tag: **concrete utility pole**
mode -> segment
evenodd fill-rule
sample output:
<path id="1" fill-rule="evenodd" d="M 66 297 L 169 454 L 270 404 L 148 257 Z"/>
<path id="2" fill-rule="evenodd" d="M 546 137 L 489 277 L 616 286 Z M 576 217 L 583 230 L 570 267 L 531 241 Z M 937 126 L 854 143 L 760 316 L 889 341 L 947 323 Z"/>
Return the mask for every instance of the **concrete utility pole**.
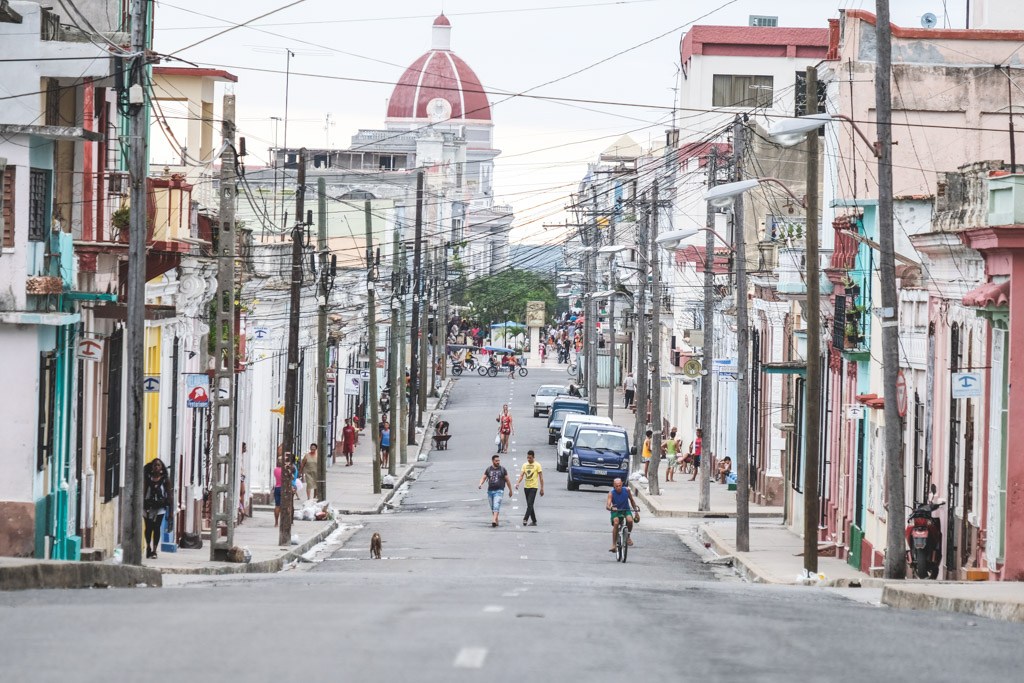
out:
<path id="1" fill-rule="evenodd" d="M 407 357 L 407 347 L 408 325 L 406 301 L 409 291 L 408 285 L 409 277 L 407 266 L 408 262 L 407 247 L 403 244 L 400 248 L 401 274 L 401 307 L 399 314 L 400 335 L 399 340 L 399 362 L 398 379 L 399 393 L 392 399 L 400 402 L 400 420 L 403 425 L 409 425 L 409 406 L 410 402 L 407 397 L 404 374 Z M 408 447 L 410 440 L 415 446 L 415 432 L 414 429 L 410 438 L 403 438 L 399 445 L 400 464 L 405 465 L 408 459 Z"/>
<path id="2" fill-rule="evenodd" d="M 880 257 L 882 360 L 884 404 L 886 468 L 889 503 L 889 519 L 884 570 L 886 578 L 897 579 L 905 578 L 906 572 L 904 528 L 902 523 L 904 506 L 903 419 L 899 416 L 897 385 L 899 366 L 898 309 L 895 266 L 893 206 L 891 105 L 891 34 L 889 0 L 876 0 L 877 18 L 876 34 L 877 52 L 875 76 L 877 128 L 881 155 L 878 160 L 879 193 L 878 202 Z"/>
<path id="3" fill-rule="evenodd" d="M 748 297 L 744 216 L 744 195 L 735 198 L 733 205 L 733 223 L 736 271 L 737 361 L 737 435 L 736 468 L 737 480 L 736 503 L 736 533 L 737 551 L 749 552 L 749 509 L 750 397 Z M 746 139 L 746 127 L 741 119 L 737 118 L 733 128 L 734 172 L 737 181 L 742 179 L 742 169 Z M 702 461 L 707 459 L 702 450 Z"/>
<path id="4" fill-rule="evenodd" d="M 660 495 L 659 469 L 661 449 L 662 421 L 661 412 L 661 330 L 660 320 L 662 296 L 660 257 L 660 248 L 657 244 L 659 203 L 658 181 L 654 180 L 652 186 L 652 194 L 649 243 L 651 247 L 652 293 L 651 357 L 651 427 L 652 433 L 650 450 L 651 454 L 648 479 L 649 490 L 652 495 Z"/>
<path id="5" fill-rule="evenodd" d="M 378 430 L 379 416 L 379 397 L 377 373 L 377 348 L 378 334 L 376 318 L 375 261 L 372 222 L 372 205 L 370 199 L 364 202 L 364 215 L 367 269 L 368 349 L 370 372 L 369 404 L 370 410 L 374 451 L 373 462 L 373 493 L 381 493 L 380 450 L 381 435 Z"/>
<path id="6" fill-rule="evenodd" d="M 306 151 L 303 147 L 299 153 L 296 196 L 296 219 L 292 232 L 292 259 L 289 316 L 289 333 L 287 351 L 287 366 L 284 405 L 284 419 L 282 441 L 284 456 L 284 464 L 282 470 L 281 510 L 279 530 L 279 544 L 287 546 L 290 542 L 293 515 L 293 500 L 294 492 L 292 484 L 296 460 L 294 451 L 296 440 L 295 430 L 296 412 L 299 407 L 298 387 L 299 337 L 301 307 L 302 257 L 304 229 L 303 223 L 306 164 Z"/>
<path id="7" fill-rule="evenodd" d="M 649 380 L 647 318 L 646 314 L 648 271 L 650 264 L 649 251 L 647 242 L 649 226 L 648 216 L 643 201 L 634 202 L 634 207 L 639 219 L 637 237 L 639 280 L 635 311 L 635 355 L 636 372 L 635 421 L 633 443 L 637 448 L 637 454 L 633 456 L 632 471 L 641 466 L 641 448 L 646 433 Z"/>
<path id="8" fill-rule="evenodd" d="M 235 371 L 235 309 L 234 305 L 236 236 L 235 231 L 235 216 L 237 189 L 234 112 L 236 97 L 232 94 L 225 94 L 223 100 L 223 130 L 224 151 L 221 157 L 219 232 L 217 239 L 217 284 L 215 326 L 211 332 L 215 337 L 213 385 L 209 393 L 212 411 L 211 478 L 211 516 L 210 559 L 223 562 L 233 544 L 233 534 L 236 515 L 235 482 L 236 461 L 234 455 L 235 432 L 234 417 Z"/>
<path id="9" fill-rule="evenodd" d="M 131 46 L 139 67 L 130 70 L 134 81 L 129 87 L 129 174 L 131 183 L 127 286 L 127 305 L 125 335 L 125 368 L 127 391 L 125 431 L 125 471 L 121 528 L 121 541 L 124 564 L 141 565 L 143 540 L 143 465 L 146 453 L 144 436 L 145 412 L 144 400 L 146 247 L 147 235 L 147 152 L 148 102 L 147 72 L 145 66 L 147 1 L 134 0 L 131 12 Z"/>
<path id="10" fill-rule="evenodd" d="M 806 208 L 806 223 L 807 309 L 806 313 L 807 337 L 807 359 L 805 393 L 804 494 L 804 569 L 808 575 L 816 575 L 818 571 L 818 533 L 820 513 L 818 484 L 820 455 L 821 365 L 820 279 L 819 259 L 818 190 L 818 128 L 807 133 Z M 809 66 L 806 70 L 806 110 L 808 114 L 817 112 L 817 67 Z M 844 323 L 836 320 L 837 325 Z"/>
<path id="11" fill-rule="evenodd" d="M 587 393 L 588 400 L 596 407 L 598 401 L 597 392 L 597 360 L 598 336 L 597 331 L 598 319 L 596 302 L 593 295 L 596 291 L 597 273 L 597 250 L 601 241 L 598 229 L 598 215 L 597 188 L 592 186 L 593 215 L 588 223 L 590 234 L 588 242 L 590 249 L 587 253 L 587 261 L 589 272 L 587 279 L 589 290 L 589 296 L 587 300 L 585 329 L 589 331 L 589 338 L 585 340 L 586 377 Z"/>
<path id="12" fill-rule="evenodd" d="M 328 390 L 326 381 L 328 360 L 327 310 L 330 291 L 331 265 L 327 248 L 327 226 L 326 181 L 322 176 L 318 181 L 318 246 L 320 269 L 320 297 L 318 316 L 317 368 L 317 397 L 318 453 L 317 472 L 318 500 L 327 500 L 327 487 L 326 480 L 327 458 L 334 445 L 333 438 L 328 441 Z"/>
<path id="13" fill-rule="evenodd" d="M 397 471 L 396 466 L 398 444 L 402 443 L 399 426 L 400 424 L 399 407 L 402 401 L 402 392 L 400 384 L 403 370 L 399 356 L 399 341 L 402 337 L 399 328 L 399 308 L 401 304 L 400 293 L 402 285 L 402 273 L 399 267 L 399 253 L 400 241 L 399 232 L 396 228 L 393 233 L 392 250 L 392 284 L 390 313 L 389 374 L 389 388 L 390 402 L 389 421 L 391 425 L 391 453 L 389 459 L 389 474 L 396 475 Z"/>
<path id="14" fill-rule="evenodd" d="M 617 384 L 615 374 L 616 365 L 615 342 L 615 294 L 608 296 L 608 306 L 609 334 L 608 347 L 609 369 L 608 404 L 608 416 L 610 420 L 614 417 L 615 391 Z M 609 259 L 609 291 L 616 292 L 616 285 L 615 258 L 616 254 L 612 253 Z M 616 213 L 612 211 L 609 221 L 608 245 L 616 245 Z"/>
<path id="15" fill-rule="evenodd" d="M 429 311 L 430 306 L 429 287 L 430 274 L 432 270 L 431 250 L 426 250 L 424 267 L 421 272 L 420 299 L 420 309 L 421 319 L 419 323 L 419 366 L 417 392 L 418 407 L 417 418 L 417 427 L 424 427 L 423 416 L 426 411 L 427 388 L 430 381 L 430 375 L 428 368 Z"/>
<path id="16" fill-rule="evenodd" d="M 700 392 L 700 426 L 702 433 L 702 455 L 700 461 L 698 511 L 710 511 L 710 465 L 709 444 L 713 443 L 713 432 L 712 425 L 713 415 L 714 383 L 712 374 L 714 355 L 714 276 L 715 222 L 717 213 L 714 207 L 708 202 L 706 219 L 705 242 L 703 322 L 703 356 Z M 708 178 L 707 182 L 709 190 L 717 184 L 718 161 L 717 149 L 712 145 L 707 165 Z"/>
<path id="17" fill-rule="evenodd" d="M 419 339 L 421 284 L 421 265 L 424 187 L 424 173 L 421 169 L 417 174 L 413 264 L 413 295 L 411 316 L 412 328 L 410 339 L 410 391 L 407 399 L 409 403 L 408 423 L 407 428 L 408 445 L 416 445 L 416 422 L 418 402 L 419 368 Z"/>

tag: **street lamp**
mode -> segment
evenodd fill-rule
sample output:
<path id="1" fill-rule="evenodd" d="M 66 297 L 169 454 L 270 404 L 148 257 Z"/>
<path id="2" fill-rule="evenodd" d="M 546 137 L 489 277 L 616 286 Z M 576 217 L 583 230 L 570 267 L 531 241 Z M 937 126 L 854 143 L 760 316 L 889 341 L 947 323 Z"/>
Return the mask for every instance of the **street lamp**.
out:
<path id="1" fill-rule="evenodd" d="M 872 150 L 875 157 L 880 157 L 881 153 L 880 143 L 870 141 L 864 133 L 851 118 L 840 114 L 819 113 L 777 121 L 769 127 L 768 133 L 774 142 L 786 147 L 792 147 L 807 140 L 807 135 L 820 129 L 826 124 L 839 119 L 849 124 L 858 135 Z"/>

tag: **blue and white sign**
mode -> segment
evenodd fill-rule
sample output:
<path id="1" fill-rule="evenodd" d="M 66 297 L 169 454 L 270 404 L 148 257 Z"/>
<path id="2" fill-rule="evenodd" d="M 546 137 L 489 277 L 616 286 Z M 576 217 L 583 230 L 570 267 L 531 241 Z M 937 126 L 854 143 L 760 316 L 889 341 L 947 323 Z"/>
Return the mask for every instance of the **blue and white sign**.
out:
<path id="1" fill-rule="evenodd" d="M 265 327 L 255 327 L 253 330 L 253 338 L 258 341 L 265 340 L 270 336 L 270 332 L 269 328 Z"/>
<path id="2" fill-rule="evenodd" d="M 159 375 L 146 375 L 143 381 L 144 393 L 159 393 L 160 387 L 160 379 Z"/>
<path id="3" fill-rule="evenodd" d="M 209 377 L 203 373 L 189 373 L 185 375 L 186 403 L 187 407 L 192 408 L 205 408 L 209 406 L 210 399 L 209 394 Z"/>
<path id="4" fill-rule="evenodd" d="M 952 374 L 952 390 L 951 394 L 953 399 L 981 398 L 982 394 L 982 386 L 981 373 L 973 372 L 959 372 Z"/>

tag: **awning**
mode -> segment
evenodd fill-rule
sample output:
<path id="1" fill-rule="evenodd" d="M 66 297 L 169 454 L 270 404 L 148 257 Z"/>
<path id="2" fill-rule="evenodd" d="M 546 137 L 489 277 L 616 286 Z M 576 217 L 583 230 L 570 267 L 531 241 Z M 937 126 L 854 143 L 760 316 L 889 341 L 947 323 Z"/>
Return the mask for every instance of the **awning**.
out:
<path id="1" fill-rule="evenodd" d="M 962 299 L 962 305 L 977 308 L 1008 308 L 1010 297 L 1010 280 L 999 283 L 986 283 L 967 292 Z"/>

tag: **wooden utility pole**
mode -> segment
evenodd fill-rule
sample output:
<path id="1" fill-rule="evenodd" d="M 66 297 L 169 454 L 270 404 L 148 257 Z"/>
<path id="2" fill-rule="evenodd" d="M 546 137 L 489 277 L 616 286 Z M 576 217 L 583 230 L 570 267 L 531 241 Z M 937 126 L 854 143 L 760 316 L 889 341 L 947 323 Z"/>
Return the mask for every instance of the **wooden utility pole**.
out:
<path id="1" fill-rule="evenodd" d="M 233 533 L 237 511 L 235 487 L 236 462 L 234 448 L 236 432 L 234 421 L 235 373 L 235 260 L 236 246 L 235 217 L 237 190 L 234 111 L 236 97 L 232 94 L 225 94 L 223 101 L 223 130 L 224 150 L 221 159 L 219 230 L 216 243 L 217 263 L 217 285 L 215 322 L 213 331 L 215 345 L 213 361 L 213 385 L 209 393 L 212 411 L 211 478 L 211 515 L 210 560 L 225 561 L 233 543 Z"/>
<path id="2" fill-rule="evenodd" d="M 648 245 L 649 222 L 643 200 L 634 202 L 634 208 L 639 218 L 637 237 L 639 279 L 635 311 L 635 353 L 636 373 L 635 422 L 633 443 L 637 448 L 637 452 L 633 459 L 632 471 L 641 466 L 641 448 L 645 435 L 647 423 L 647 408 L 649 401 L 649 361 L 648 344 L 647 293 L 648 271 L 650 264 Z"/>
<path id="3" fill-rule="evenodd" d="M 888 0 L 876 0 L 877 17 L 876 34 L 877 52 L 875 77 L 876 115 L 880 154 L 878 161 L 879 194 L 878 199 L 878 218 L 880 253 L 879 272 L 881 291 L 882 371 L 883 375 L 886 471 L 887 476 L 889 517 L 884 572 L 887 579 L 903 579 L 906 573 L 904 527 L 901 522 L 904 509 L 903 421 L 899 413 L 897 383 L 899 368 L 898 303 L 895 267 L 893 205 L 891 102 L 891 26 Z"/>
<path id="4" fill-rule="evenodd" d="M 709 446 L 713 441 L 712 417 L 713 413 L 714 382 L 712 373 L 714 356 L 714 277 L 715 222 L 717 213 L 712 205 L 708 202 L 706 220 L 705 241 L 704 282 L 702 361 L 700 395 L 700 413 L 699 420 L 702 437 L 702 451 L 699 468 L 699 488 L 698 511 L 710 511 L 710 461 Z M 709 190 L 717 184 L 718 161 L 717 149 L 712 145 L 707 165 L 708 178 L 707 183 Z"/>
<path id="5" fill-rule="evenodd" d="M 401 308 L 399 312 L 399 370 L 398 380 L 399 392 L 392 400 L 400 402 L 400 419 L 404 429 L 408 429 L 410 402 L 408 398 L 404 374 L 407 357 L 407 329 L 408 325 L 406 301 L 409 291 L 409 275 L 407 269 L 408 260 L 407 247 L 403 244 L 400 248 L 401 276 Z M 415 445 L 413 438 L 415 434 L 414 429 L 411 437 L 402 439 L 399 445 L 400 464 L 407 465 L 408 447 L 410 441 Z"/>
<path id="6" fill-rule="evenodd" d="M 598 319 L 596 302 L 594 298 L 597 288 L 597 251 L 600 240 L 597 224 L 598 218 L 597 187 L 592 186 L 592 207 L 593 211 L 590 219 L 587 223 L 590 237 L 587 243 L 589 250 L 586 255 L 588 272 L 587 277 L 588 296 L 586 300 L 585 329 L 589 334 L 584 340 L 584 351 L 586 363 L 586 371 L 585 376 L 588 401 L 596 407 L 598 402 L 597 391 L 597 329 Z"/>
<path id="7" fill-rule="evenodd" d="M 615 391 L 617 384 L 615 373 L 617 367 L 615 347 L 616 338 L 615 325 L 615 302 L 616 294 L 613 293 L 608 297 L 608 309 L 609 333 L 608 348 L 609 370 L 608 397 L 608 416 L 610 420 L 614 417 Z M 609 290 L 613 292 L 617 291 L 615 260 L 617 254 L 613 253 L 609 255 Z M 608 242 L 609 246 L 616 245 L 616 212 L 612 211 L 610 216 L 609 223 Z"/>
<path id="8" fill-rule="evenodd" d="M 381 436 L 378 429 L 379 417 L 379 395 L 377 373 L 377 353 L 378 333 L 376 319 L 375 262 L 372 219 L 372 207 L 370 199 L 364 202 L 364 215 L 367 269 L 368 347 L 370 380 L 369 401 L 374 451 L 373 462 L 373 493 L 381 493 L 380 451 L 381 445 Z"/>
<path id="9" fill-rule="evenodd" d="M 736 464 L 737 485 L 736 498 L 736 547 L 738 551 L 749 552 L 749 469 L 750 440 L 749 436 L 750 398 L 748 295 L 746 268 L 746 250 L 744 216 L 745 197 L 741 194 L 735 198 L 733 205 L 733 224 L 736 271 L 737 364 L 737 389 Z M 733 127 L 734 177 L 736 181 L 742 180 L 742 165 L 745 152 L 746 128 L 742 120 L 738 117 Z M 711 455 L 702 450 L 702 464 Z"/>
<path id="10" fill-rule="evenodd" d="M 662 297 L 660 258 L 660 247 L 657 242 L 658 235 L 659 195 L 658 180 L 652 182 L 652 198 L 650 208 L 650 233 L 647 241 L 650 246 L 650 266 L 652 273 L 652 312 L 650 352 L 651 356 L 651 384 L 650 388 L 651 406 L 651 453 L 648 474 L 648 484 L 651 495 L 660 495 L 659 469 L 661 449 L 662 421 L 661 412 L 661 326 L 660 321 Z"/>
<path id="11" fill-rule="evenodd" d="M 402 275 L 399 265 L 400 232 L 396 229 L 393 233 L 392 250 L 392 279 L 390 310 L 389 379 L 390 410 L 389 419 L 391 426 L 391 452 L 389 458 L 389 474 L 395 475 L 397 471 L 395 463 L 397 459 L 400 441 L 400 424 L 399 407 L 402 401 L 401 379 L 403 370 L 399 355 L 399 343 L 402 338 L 399 327 L 399 309 L 402 304 L 400 296 L 402 284 Z"/>
<path id="12" fill-rule="evenodd" d="M 818 206 L 818 143 L 819 129 L 807 133 L 806 206 L 806 261 L 807 313 L 806 317 L 807 339 L 806 346 L 805 423 L 803 496 L 804 500 L 804 568 L 809 577 L 818 573 L 818 533 L 820 509 L 818 485 L 820 457 L 821 363 L 820 280 Z M 806 110 L 808 114 L 817 112 L 817 67 L 809 66 L 806 70 Z"/>
<path id="13" fill-rule="evenodd" d="M 417 427 L 424 427 L 423 416 L 426 411 L 427 389 L 430 379 L 430 374 L 428 370 L 428 348 L 429 326 L 430 292 L 429 284 L 432 265 L 431 251 L 426 250 L 424 267 L 421 271 L 420 298 L 419 344 L 419 364 L 417 390 L 418 409 L 417 414 Z"/>
<path id="14" fill-rule="evenodd" d="M 326 380 L 327 376 L 328 354 L 327 313 L 331 279 L 333 275 L 327 246 L 327 228 L 326 179 L 322 177 L 317 181 L 318 199 L 318 241 L 317 248 L 319 255 L 319 292 L 317 356 L 317 436 L 319 457 L 317 463 L 317 481 L 318 493 L 317 500 L 327 500 L 327 485 L 326 481 L 327 459 L 334 446 L 334 438 L 328 439 L 328 388 Z"/>
<path id="15" fill-rule="evenodd" d="M 412 329 L 410 339 L 410 390 L 407 398 L 409 405 L 407 432 L 407 445 L 415 445 L 419 378 L 419 347 L 421 290 L 421 271 L 424 183 L 424 173 L 421 169 L 417 174 L 417 181 L 414 236 L 412 309 L 411 314 Z"/>
<path id="16" fill-rule="evenodd" d="M 127 301 L 125 336 L 125 370 L 127 391 L 125 429 L 125 455 L 121 528 L 122 562 L 131 565 L 141 565 L 143 540 L 143 467 L 145 456 L 144 426 L 146 421 L 144 400 L 146 247 L 147 235 L 147 166 L 148 96 L 146 60 L 146 20 L 148 1 L 134 0 L 131 11 L 131 43 L 137 66 L 129 70 L 133 81 L 129 87 L 129 174 L 131 185 L 127 283 L 126 287 Z"/>
<path id="17" fill-rule="evenodd" d="M 286 382 L 284 404 L 284 419 L 282 440 L 284 463 L 282 468 L 281 509 L 279 529 L 279 544 L 287 546 L 290 542 L 293 515 L 294 490 L 292 484 L 296 463 L 295 453 L 296 437 L 295 430 L 296 412 L 299 408 L 298 381 L 300 316 L 301 312 L 302 256 L 302 244 L 305 227 L 303 223 L 306 164 L 306 151 L 304 147 L 299 153 L 297 176 L 295 223 L 292 230 L 292 252 Z"/>

